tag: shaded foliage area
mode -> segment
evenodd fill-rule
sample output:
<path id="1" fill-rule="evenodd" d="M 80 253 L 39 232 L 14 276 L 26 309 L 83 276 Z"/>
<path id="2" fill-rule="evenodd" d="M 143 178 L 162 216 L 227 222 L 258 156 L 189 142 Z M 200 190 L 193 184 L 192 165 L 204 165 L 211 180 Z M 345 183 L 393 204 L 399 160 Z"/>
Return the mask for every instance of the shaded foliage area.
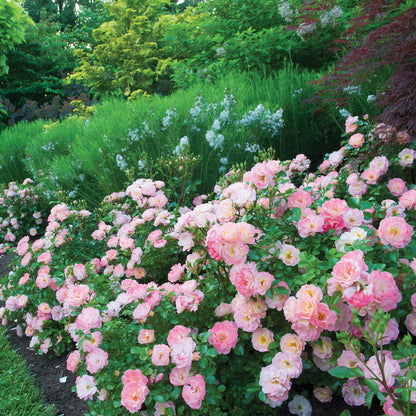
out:
<path id="1" fill-rule="evenodd" d="M 48 19 L 44 19 L 35 26 L 27 28 L 26 37 L 26 42 L 8 54 L 9 73 L 0 78 L 0 96 L 11 101 L 18 107 L 22 106 L 26 100 L 36 101 L 43 103 L 51 100 L 54 96 L 63 94 L 65 87 L 63 81 L 67 73 L 73 69 L 76 63 L 72 50 L 67 48 L 67 42 L 57 34 L 61 28 L 59 24 Z"/>
<path id="2" fill-rule="evenodd" d="M 26 42 L 16 46 L 7 56 L 10 69 L 8 73 L 0 77 L 0 108 L 4 111 L 0 115 L 0 129 L 8 125 L 12 125 L 19 121 L 32 121 L 39 118 L 46 119 L 60 119 L 72 113 L 74 107 L 70 104 L 72 100 L 77 99 L 81 100 L 85 106 L 91 104 L 87 88 L 79 84 L 69 83 L 64 78 L 76 67 L 76 58 L 73 51 L 75 47 L 80 49 L 87 50 L 95 45 L 91 42 L 91 34 L 94 28 L 100 25 L 109 15 L 103 11 L 102 2 L 96 2 L 93 8 L 85 8 L 77 14 L 77 26 L 67 27 L 62 31 L 62 22 L 56 21 L 57 16 L 53 15 L 46 17 L 45 8 L 36 25 L 26 27 Z"/>
<path id="3" fill-rule="evenodd" d="M 58 0 L 54 1 L 50 0 L 23 0 L 23 6 L 33 20 L 38 23 L 42 20 L 44 15 L 46 15 L 54 21 L 59 23 L 62 29 L 68 26 L 75 26 L 77 25 L 79 9 L 82 8 L 94 9 L 101 4 L 101 1 L 91 0 Z"/>
<path id="4" fill-rule="evenodd" d="M 414 111 L 416 104 L 416 7 L 408 7 L 415 2 L 378 0 L 363 3 L 356 18 L 351 20 L 350 26 L 339 40 L 338 44 L 349 46 L 349 50 L 331 71 L 317 82 L 320 86 L 320 92 L 315 96 L 314 101 L 330 101 L 340 106 L 344 106 L 351 102 L 350 89 L 360 86 L 373 88 L 377 93 L 377 103 L 381 109 L 379 119 L 406 130 L 412 135 L 416 135 L 416 121 Z"/>
<path id="5" fill-rule="evenodd" d="M 336 25 L 320 27 L 320 35 L 312 38 L 302 38 L 298 33 L 295 19 L 300 2 L 282 2 L 277 5 L 273 0 L 254 1 L 250 0 L 238 2 L 227 0 L 210 0 L 199 4 L 196 8 L 189 8 L 174 18 L 170 26 L 166 28 L 165 39 L 174 59 L 173 70 L 173 78 L 176 85 L 182 87 L 192 83 L 195 77 L 213 79 L 221 77 L 224 72 L 232 68 L 250 72 L 270 73 L 283 67 L 289 61 L 300 67 L 314 70 L 324 68 L 336 60 L 336 56 L 327 51 L 328 45 L 332 45 L 344 28 L 342 21 L 338 20 Z"/>
<path id="6" fill-rule="evenodd" d="M 0 98 L 0 109 L 7 111 L 7 116 L 3 116 L 3 123 L 11 126 L 21 121 L 31 122 L 40 119 L 44 119 L 53 120 L 62 119 L 73 113 L 76 107 L 73 102 L 76 100 L 80 102 L 85 106 L 92 106 L 93 100 L 84 92 L 77 96 L 68 96 L 64 98 L 57 96 L 53 97 L 51 101 L 41 104 L 33 100 L 27 100 L 21 107 L 17 108 L 10 100 L 6 99 L 4 100 Z"/>

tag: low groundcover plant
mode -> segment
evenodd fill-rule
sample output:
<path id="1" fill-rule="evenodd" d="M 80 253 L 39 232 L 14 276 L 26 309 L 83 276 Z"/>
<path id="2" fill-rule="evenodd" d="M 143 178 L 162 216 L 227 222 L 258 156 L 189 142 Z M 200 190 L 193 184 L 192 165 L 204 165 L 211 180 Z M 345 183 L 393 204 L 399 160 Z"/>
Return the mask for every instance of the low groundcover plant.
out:
<path id="1" fill-rule="evenodd" d="M 93 222 L 87 213 L 70 212 L 66 206 L 55 207 L 47 229 L 50 234 L 30 245 L 24 238 L 18 244 L 19 263 L 3 282 L 2 295 L 7 305 L 0 311 L 3 323 L 17 318 L 22 330 L 33 339 L 32 346 L 44 352 L 51 348 L 62 351 L 59 345 L 73 345 L 66 367 L 77 374 L 76 393 L 90 403 L 90 415 L 122 415 L 128 413 L 143 415 L 267 415 L 287 401 L 291 414 L 311 414 L 310 402 L 300 393 L 312 384 L 315 398 L 323 402 L 330 401 L 333 394 L 341 394 L 349 405 L 370 405 L 376 395 L 387 415 L 408 415 L 415 411 L 416 395 L 415 359 L 416 353 L 411 337 L 416 335 L 416 298 L 414 280 L 416 265 L 416 244 L 412 239 L 415 222 L 416 192 L 413 182 L 414 143 L 406 133 L 382 124 L 373 127 L 367 118 L 350 117 L 346 121 L 346 139 L 342 148 L 326 156 L 316 173 L 309 173 L 310 162 L 303 154 L 290 161 L 277 161 L 264 151 L 250 171 L 235 169 L 227 173 L 214 187 L 214 196 L 197 196 L 192 207 L 171 208 L 164 191 L 170 185 L 149 179 L 138 179 L 123 192 L 109 195 L 98 212 L 95 229 L 71 234 L 71 239 L 83 239 L 85 262 L 57 250 L 58 234 L 65 240 L 74 228 L 60 223 L 71 218 Z"/>

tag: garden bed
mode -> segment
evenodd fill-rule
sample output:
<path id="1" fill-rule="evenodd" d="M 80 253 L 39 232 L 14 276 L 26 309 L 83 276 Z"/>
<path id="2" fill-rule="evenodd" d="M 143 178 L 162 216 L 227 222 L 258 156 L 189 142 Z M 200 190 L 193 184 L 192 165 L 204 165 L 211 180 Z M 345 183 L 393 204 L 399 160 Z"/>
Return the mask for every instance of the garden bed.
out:
<path id="1" fill-rule="evenodd" d="M 407 416 L 416 401 L 413 392 L 416 349 L 411 340 L 416 333 L 416 298 L 414 282 L 416 267 L 416 242 L 412 240 L 416 201 L 412 165 L 416 150 L 403 147 L 411 143 L 410 136 L 382 124 L 374 127 L 365 119 L 349 116 L 346 121 L 346 135 L 354 133 L 340 150 L 332 153 L 323 161 L 315 175 L 307 172 L 311 160 L 301 153 L 291 161 L 277 161 L 267 152 L 261 152 L 250 171 L 232 170 L 217 183 L 214 196 L 199 195 L 187 207 L 171 202 L 169 184 L 159 180 L 139 178 L 122 192 L 109 194 L 94 214 L 73 201 L 62 202 L 51 209 L 44 236 L 33 241 L 28 234 L 17 242 L 14 272 L 1 278 L 3 306 L 0 311 L 3 324 L 13 322 L 17 333 L 31 337 L 29 346 L 39 353 L 61 355 L 63 364 L 54 364 L 61 379 L 66 368 L 77 375 L 75 382 L 78 398 L 88 400 L 88 415 L 123 416 L 128 412 L 149 416 L 172 415 L 258 416 L 290 414 L 308 416 L 312 414 L 364 415 L 397 414 L 393 405 Z M 15 184 L 4 195 L 26 194 Z M 376 398 L 384 407 L 367 410 Z M 182 159 L 185 172 L 193 159 Z M 9 223 L 14 226 L 17 220 L 11 217 Z"/>
<path id="2" fill-rule="evenodd" d="M 75 384 L 75 375 L 66 369 L 66 353 L 59 356 L 47 355 L 39 355 L 29 348 L 30 338 L 25 336 L 21 337 L 18 336 L 12 325 L 9 325 L 8 339 L 14 350 L 18 352 L 26 362 L 35 379 L 35 383 L 42 390 L 47 404 L 55 405 L 57 411 L 56 416 L 80 416 L 87 412 L 89 408 L 87 402 L 80 399 L 77 396 L 71 389 Z M 352 416 L 369 416 L 382 415 L 383 411 L 380 407 L 374 405 L 369 409 L 363 406 L 354 407 L 348 406 L 342 398 L 336 397 L 329 403 L 322 403 L 315 399 L 312 394 L 312 385 L 311 388 L 311 393 L 309 398 L 311 402 L 314 416 L 340 415 L 345 410 L 349 410 Z M 0 257 L 0 277 L 8 273 L 10 257 L 7 255 Z M 290 415 L 286 405 L 281 408 L 276 409 L 276 416 Z M 66 380 L 63 384 L 59 380 L 66 376 Z"/>

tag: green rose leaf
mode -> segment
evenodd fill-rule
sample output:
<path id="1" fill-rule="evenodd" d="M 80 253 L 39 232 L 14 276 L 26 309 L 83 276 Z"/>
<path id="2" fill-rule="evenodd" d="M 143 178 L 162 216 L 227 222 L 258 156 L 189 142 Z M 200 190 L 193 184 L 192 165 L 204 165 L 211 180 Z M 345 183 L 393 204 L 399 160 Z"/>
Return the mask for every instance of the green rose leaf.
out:
<path id="1" fill-rule="evenodd" d="M 333 376 L 339 378 L 354 378 L 358 375 L 356 373 L 353 369 L 346 367 L 342 366 L 338 366 L 333 368 L 329 370 L 329 373 Z"/>

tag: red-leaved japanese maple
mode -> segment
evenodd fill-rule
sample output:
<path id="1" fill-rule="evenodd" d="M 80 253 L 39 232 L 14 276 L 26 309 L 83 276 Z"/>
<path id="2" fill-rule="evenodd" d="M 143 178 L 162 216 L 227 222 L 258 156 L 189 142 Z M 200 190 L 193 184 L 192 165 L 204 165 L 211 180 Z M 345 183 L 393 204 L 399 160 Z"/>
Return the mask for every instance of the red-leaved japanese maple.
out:
<path id="1" fill-rule="evenodd" d="M 416 7 L 408 7 L 405 0 L 371 0 L 361 2 L 355 13 L 355 17 L 347 23 L 347 27 L 342 36 L 335 41 L 340 47 L 344 47 L 347 52 L 333 70 L 316 82 L 320 87 L 320 92 L 315 96 L 315 101 L 321 100 L 334 102 L 340 106 L 346 105 L 350 97 L 345 92 L 344 88 L 373 82 L 382 68 L 389 69 L 390 74 L 377 94 L 377 103 L 381 109 L 380 120 L 393 125 L 400 129 L 407 130 L 410 135 L 416 138 Z M 308 1 L 303 8 L 303 22 L 312 22 L 316 17 L 316 12 L 333 6 L 331 1 L 322 2 Z"/>

